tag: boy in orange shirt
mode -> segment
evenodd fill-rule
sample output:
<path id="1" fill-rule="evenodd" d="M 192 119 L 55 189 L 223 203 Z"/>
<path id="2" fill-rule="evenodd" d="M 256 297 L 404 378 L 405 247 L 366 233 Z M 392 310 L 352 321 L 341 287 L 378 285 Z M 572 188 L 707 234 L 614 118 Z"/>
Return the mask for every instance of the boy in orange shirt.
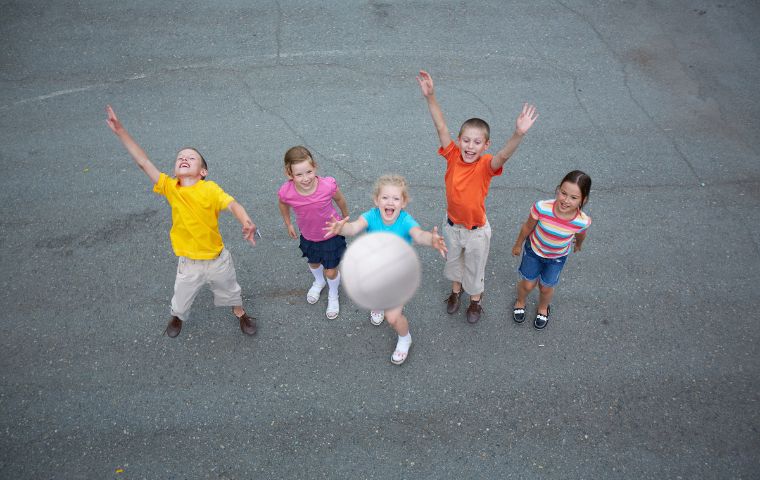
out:
<path id="1" fill-rule="evenodd" d="M 221 210 L 229 210 L 241 224 L 243 237 L 255 246 L 256 227 L 244 208 L 214 182 L 205 180 L 208 170 L 206 161 L 198 151 L 192 148 L 184 148 L 178 152 L 174 169 L 175 178 L 171 178 L 157 169 L 145 152 L 128 133 L 116 116 L 112 108 L 107 106 L 107 123 L 133 158 L 138 167 L 145 172 L 154 185 L 154 192 L 164 195 L 172 210 L 172 225 L 170 236 L 174 252 L 179 258 L 174 293 L 171 303 L 171 318 L 164 333 L 173 338 L 180 334 L 183 322 L 188 319 L 191 307 L 196 295 L 205 284 L 213 291 L 215 305 L 232 307 L 233 314 L 238 318 L 242 332 L 253 336 L 257 331 L 255 318 L 248 316 L 242 306 L 241 289 L 236 280 L 236 274 L 230 253 L 224 247 L 218 227 L 218 217 Z"/>
<path id="2" fill-rule="evenodd" d="M 447 278 L 452 281 L 452 291 L 447 300 L 447 313 L 452 314 L 459 310 L 462 288 L 470 295 L 470 304 L 467 310 L 467 321 L 472 324 L 478 322 L 482 313 L 481 300 L 484 289 L 485 269 L 490 246 L 491 228 L 486 216 L 485 201 L 492 178 L 502 174 L 503 166 L 512 155 L 538 116 L 535 106 L 525 103 L 516 121 L 515 131 L 504 147 L 494 155 L 484 153 L 490 147 L 490 126 L 480 118 L 471 118 L 461 126 L 458 137 L 458 144 L 453 142 L 440 107 L 435 96 L 432 77 L 426 71 L 420 71 L 417 80 L 428 105 L 440 142 L 438 153 L 447 160 L 445 179 L 447 206 L 447 224 L 444 228 L 448 253 L 444 272 Z"/>

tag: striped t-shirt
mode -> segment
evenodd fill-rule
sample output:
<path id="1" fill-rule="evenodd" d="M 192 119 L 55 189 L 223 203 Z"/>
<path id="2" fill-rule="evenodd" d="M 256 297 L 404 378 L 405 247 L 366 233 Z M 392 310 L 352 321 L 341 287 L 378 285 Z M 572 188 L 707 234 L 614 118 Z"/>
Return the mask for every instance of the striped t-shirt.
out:
<path id="1" fill-rule="evenodd" d="M 532 250 L 538 255 L 545 258 L 558 258 L 568 254 L 575 234 L 586 231 L 591 223 L 591 218 L 581 211 L 571 220 L 565 220 L 556 216 L 553 211 L 555 200 L 551 199 L 537 202 L 532 206 L 530 216 L 537 221 L 537 225 L 529 237 Z"/>

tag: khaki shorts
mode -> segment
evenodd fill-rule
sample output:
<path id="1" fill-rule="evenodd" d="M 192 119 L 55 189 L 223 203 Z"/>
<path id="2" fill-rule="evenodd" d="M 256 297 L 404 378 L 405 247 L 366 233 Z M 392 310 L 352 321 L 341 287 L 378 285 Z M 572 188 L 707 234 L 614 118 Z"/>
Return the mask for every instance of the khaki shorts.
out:
<path id="1" fill-rule="evenodd" d="M 470 295 L 478 295 L 484 291 L 484 279 L 487 260 L 490 248 L 491 230 L 490 225 L 487 220 L 485 226 L 470 230 L 460 225 L 444 225 L 444 235 L 448 251 L 444 273 L 449 280 L 461 283 L 464 290 Z"/>
<path id="2" fill-rule="evenodd" d="M 173 297 L 171 303 L 171 315 L 177 316 L 184 321 L 188 320 L 191 307 L 195 298 L 203 286 L 208 285 L 213 293 L 215 305 L 233 307 L 242 305 L 241 289 L 236 280 L 236 274 L 231 254 L 224 248 L 217 258 L 210 260 L 194 260 L 184 257 L 179 257 Z"/>

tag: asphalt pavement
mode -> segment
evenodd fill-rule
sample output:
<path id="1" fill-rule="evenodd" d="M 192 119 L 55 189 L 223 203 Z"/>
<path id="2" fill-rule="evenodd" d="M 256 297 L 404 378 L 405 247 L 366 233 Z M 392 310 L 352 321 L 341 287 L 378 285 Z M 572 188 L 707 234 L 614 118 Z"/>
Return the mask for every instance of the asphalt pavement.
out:
<path id="1" fill-rule="evenodd" d="M 747 479 L 760 477 L 760 367 L 758 321 L 760 270 L 760 5 L 751 1 L 640 1 L 370 2 L 333 1 L 109 2 L 0 1 L 0 227 L 0 477 L 9 479 L 266 478 L 386 479 L 535 478 L 572 479 Z M 315 154 L 320 174 L 336 177 L 354 216 L 371 207 L 371 186 L 381 173 L 402 173 L 410 182 L 410 213 L 427 229 L 445 222 L 444 161 L 436 154 L 437 136 L 414 77 L 419 69 L 430 71 L 452 134 L 467 117 L 482 117 L 492 125 L 493 153 L 509 138 L 522 103 L 536 103 L 540 116 L 501 176 L 493 181 L 486 208 L 493 231 L 481 322 L 469 326 L 463 312 L 449 317 L 443 304 L 450 287 L 437 252 L 419 247 L 424 272 L 421 287 L 406 309 L 415 343 L 401 368 L 389 364 L 395 335 L 387 325 L 372 327 L 366 313 L 343 296 L 338 320 L 325 319 L 325 298 L 315 306 L 304 301 L 311 275 L 278 215 L 276 191 L 284 180 L 282 156 L 291 145 L 306 144 Z M 191 320 L 176 339 L 164 337 L 176 266 L 169 239 L 170 211 L 105 124 L 107 103 L 161 169 L 169 172 L 177 149 L 195 145 L 209 160 L 210 177 L 245 206 L 263 235 L 254 248 L 243 240 L 233 216 L 224 213 L 220 228 L 234 260 L 248 311 L 260 321 L 257 337 L 244 337 L 228 309 L 214 308 L 210 291 L 198 295 Z M 582 252 L 570 256 L 553 302 L 551 324 L 542 332 L 510 320 L 518 261 L 509 253 L 520 225 L 535 200 L 550 198 L 564 173 L 581 168 L 594 179 L 587 211 L 594 221 Z M 526 313 L 535 315 L 535 293 Z"/>

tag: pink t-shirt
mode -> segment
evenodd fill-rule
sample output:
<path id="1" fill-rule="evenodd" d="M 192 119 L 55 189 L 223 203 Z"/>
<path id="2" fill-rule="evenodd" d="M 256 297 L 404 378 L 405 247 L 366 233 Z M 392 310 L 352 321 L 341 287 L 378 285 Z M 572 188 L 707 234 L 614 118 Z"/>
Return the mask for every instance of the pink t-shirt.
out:
<path id="1" fill-rule="evenodd" d="M 301 235 L 309 241 L 325 241 L 324 232 L 325 223 L 333 217 L 338 220 L 342 218 L 334 206 L 332 199 L 338 189 L 337 181 L 332 177 L 317 177 L 318 181 L 317 187 L 311 195 L 302 195 L 297 191 L 293 181 L 289 180 L 282 185 L 278 192 L 279 199 L 293 209 Z"/>

